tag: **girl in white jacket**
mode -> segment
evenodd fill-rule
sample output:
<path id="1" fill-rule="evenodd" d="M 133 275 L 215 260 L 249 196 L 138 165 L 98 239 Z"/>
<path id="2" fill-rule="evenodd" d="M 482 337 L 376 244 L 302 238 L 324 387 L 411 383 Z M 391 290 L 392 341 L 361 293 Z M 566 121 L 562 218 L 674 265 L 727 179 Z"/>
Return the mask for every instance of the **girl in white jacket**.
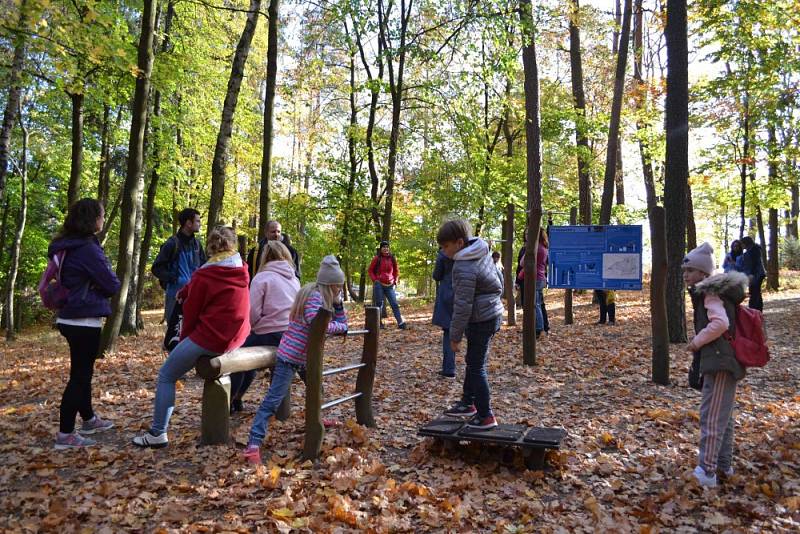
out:
<path id="1" fill-rule="evenodd" d="M 271 240 L 266 243 L 259 270 L 250 285 L 250 320 L 251 332 L 242 347 L 263 346 L 278 346 L 284 332 L 288 329 L 290 311 L 300 286 L 295 274 L 295 267 L 288 249 L 278 240 Z M 243 410 L 242 398 L 256 376 L 256 370 L 231 374 L 231 413 Z"/>

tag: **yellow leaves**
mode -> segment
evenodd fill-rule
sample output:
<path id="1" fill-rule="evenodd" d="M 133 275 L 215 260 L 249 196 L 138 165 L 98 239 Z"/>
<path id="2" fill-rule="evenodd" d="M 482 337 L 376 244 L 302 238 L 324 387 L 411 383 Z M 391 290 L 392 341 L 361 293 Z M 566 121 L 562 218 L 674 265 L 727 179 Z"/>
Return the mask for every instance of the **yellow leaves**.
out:
<path id="1" fill-rule="evenodd" d="M 288 508 L 284 507 L 284 508 L 275 509 L 270 511 L 270 514 L 274 517 L 281 519 L 293 518 L 295 514 L 294 515 L 294 511 Z"/>
<path id="2" fill-rule="evenodd" d="M 786 507 L 789 511 L 794 512 L 800 511 L 800 496 L 794 496 L 785 498 L 781 502 L 781 504 Z"/>
<path id="3" fill-rule="evenodd" d="M 613 435 L 608 432 L 603 432 L 600 437 L 600 442 L 601 440 L 602 444 L 607 446 L 612 445 L 615 441 L 615 439 Z"/>
<path id="4" fill-rule="evenodd" d="M 274 489 L 277 485 L 282 471 L 280 466 L 271 463 L 268 473 L 266 467 L 262 465 L 257 466 L 256 473 L 260 480 L 261 486 L 268 489 Z"/>

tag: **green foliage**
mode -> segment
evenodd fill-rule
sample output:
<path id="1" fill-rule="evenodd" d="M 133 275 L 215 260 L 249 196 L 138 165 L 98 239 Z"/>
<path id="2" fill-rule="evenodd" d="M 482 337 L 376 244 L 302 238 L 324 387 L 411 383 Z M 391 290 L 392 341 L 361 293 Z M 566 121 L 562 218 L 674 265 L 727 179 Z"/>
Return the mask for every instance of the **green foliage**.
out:
<path id="1" fill-rule="evenodd" d="M 800 270 L 800 242 L 797 238 L 789 237 L 784 240 L 782 244 L 781 257 L 783 267 L 793 270 Z"/>

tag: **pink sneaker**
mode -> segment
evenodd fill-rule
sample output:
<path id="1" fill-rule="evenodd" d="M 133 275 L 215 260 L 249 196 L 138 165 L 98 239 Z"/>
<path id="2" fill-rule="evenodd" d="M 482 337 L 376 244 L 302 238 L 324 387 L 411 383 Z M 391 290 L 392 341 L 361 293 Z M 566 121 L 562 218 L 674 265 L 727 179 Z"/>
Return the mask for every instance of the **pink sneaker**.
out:
<path id="1" fill-rule="evenodd" d="M 64 434 L 60 432 L 57 432 L 54 448 L 57 450 L 64 450 L 74 448 L 82 448 L 96 445 L 95 441 L 89 438 L 86 438 L 75 432 L 68 434 Z"/>
<path id="2" fill-rule="evenodd" d="M 84 422 L 78 432 L 83 435 L 89 435 L 106 431 L 114 427 L 114 424 L 110 421 L 102 419 L 96 415 L 91 419 Z"/>
<path id="3" fill-rule="evenodd" d="M 337 427 L 341 424 L 339 420 L 334 418 L 322 418 L 322 423 L 325 429 L 329 428 L 336 427 Z"/>
<path id="4" fill-rule="evenodd" d="M 262 464 L 260 453 L 260 446 L 255 444 L 249 444 L 243 452 L 243 456 L 247 463 L 254 465 L 258 465 Z"/>

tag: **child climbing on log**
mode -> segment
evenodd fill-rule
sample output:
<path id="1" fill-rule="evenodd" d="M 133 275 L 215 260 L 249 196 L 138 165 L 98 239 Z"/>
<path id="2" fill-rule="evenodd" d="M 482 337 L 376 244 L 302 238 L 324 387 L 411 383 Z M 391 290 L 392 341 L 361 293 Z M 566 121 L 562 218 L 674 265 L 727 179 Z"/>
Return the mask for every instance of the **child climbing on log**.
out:
<path id="1" fill-rule="evenodd" d="M 182 302 L 184 314 L 179 344 L 172 350 L 158 373 L 152 424 L 149 431 L 133 438 L 134 445 L 141 447 L 160 448 L 168 446 L 167 427 L 175 405 L 176 381 L 194 367 L 197 360 L 202 356 L 215 356 L 239 347 L 246 339 L 250 331 L 249 312 L 249 276 L 247 268 L 237 251 L 238 244 L 235 232 L 229 227 L 217 227 L 209 234 L 207 247 L 208 261 L 194 272 L 188 284 L 181 289 L 176 298 Z"/>
<path id="2" fill-rule="evenodd" d="M 694 310 L 694 320 L 695 336 L 687 346 L 687 350 L 699 358 L 699 372 L 702 377 L 699 387 L 702 392 L 700 411 L 700 439 L 697 465 L 692 474 L 702 486 L 716 487 L 718 473 L 726 477 L 733 476 L 732 460 L 734 423 L 733 413 L 737 382 L 745 377 L 745 370 L 737 360 L 731 343 L 723 337 L 735 319 L 736 307 L 743 301 L 748 284 L 747 276 L 734 271 L 711 276 L 715 266 L 712 247 L 706 242 L 685 255 L 683 262 L 683 280 L 689 290 Z"/>
<path id="3" fill-rule="evenodd" d="M 278 240 L 268 240 L 264 246 L 261 256 L 261 263 L 250 287 L 250 320 L 251 332 L 241 347 L 268 346 L 278 347 L 284 332 L 288 329 L 290 312 L 295 298 L 300 289 L 300 285 L 295 274 L 295 266 L 288 248 Z M 231 413 L 244 411 L 243 398 L 256 375 L 256 370 L 231 373 Z"/>
<path id="4" fill-rule="evenodd" d="M 334 311 L 334 316 L 327 328 L 328 333 L 347 332 L 347 320 L 342 301 L 342 287 L 345 281 L 345 276 L 336 258 L 331 254 L 322 259 L 316 282 L 305 285 L 296 296 L 290 315 L 290 323 L 280 342 L 271 384 L 256 414 L 251 428 L 247 446 L 243 453 L 245 460 L 252 464 L 261 464 L 260 447 L 267 434 L 269 418 L 273 416 L 286 395 L 296 372 L 304 379 L 305 375 L 306 358 L 311 324 L 321 308 Z"/>
<path id="5" fill-rule="evenodd" d="M 490 390 L 487 371 L 488 350 L 491 340 L 500 327 L 504 310 L 500 297 L 503 290 L 503 280 L 492 260 L 490 247 L 483 239 L 471 237 L 471 230 L 466 220 L 459 219 L 445 222 L 438 231 L 437 240 L 445 255 L 455 261 L 452 272 L 453 294 L 453 309 L 450 329 L 451 349 L 457 352 L 463 337 L 467 337 L 466 367 L 462 398 L 444 413 L 448 416 L 471 417 L 466 425 L 475 429 L 488 430 L 498 425 L 490 405 Z"/>

